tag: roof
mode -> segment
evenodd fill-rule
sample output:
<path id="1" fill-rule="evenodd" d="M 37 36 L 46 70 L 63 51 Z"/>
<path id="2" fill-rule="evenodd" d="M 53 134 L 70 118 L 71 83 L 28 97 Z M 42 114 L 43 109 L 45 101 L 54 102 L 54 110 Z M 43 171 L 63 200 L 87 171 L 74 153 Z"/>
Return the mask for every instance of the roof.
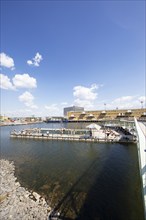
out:
<path id="1" fill-rule="evenodd" d="M 87 128 L 96 129 L 96 130 L 100 130 L 101 126 L 94 123 L 91 124 L 85 127 Z"/>

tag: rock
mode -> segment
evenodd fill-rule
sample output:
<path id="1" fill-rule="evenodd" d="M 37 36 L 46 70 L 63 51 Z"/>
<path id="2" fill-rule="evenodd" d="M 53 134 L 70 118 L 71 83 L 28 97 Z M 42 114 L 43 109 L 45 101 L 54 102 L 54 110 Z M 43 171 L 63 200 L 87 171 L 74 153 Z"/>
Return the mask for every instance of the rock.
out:
<path id="1" fill-rule="evenodd" d="M 39 201 L 40 197 L 40 195 L 35 192 L 32 193 L 36 200 Z"/>
<path id="2" fill-rule="evenodd" d="M 49 211 L 47 212 L 51 212 L 51 208 L 49 206 L 47 210 Z"/>
<path id="3" fill-rule="evenodd" d="M 42 198 L 40 202 L 40 204 L 44 205 L 42 206 L 46 205 L 46 203 L 45 199 Z"/>
<path id="4" fill-rule="evenodd" d="M 8 196 L 8 193 L 4 194 L 1 194 L 0 197 L 0 203 L 4 201 Z"/>
<path id="5" fill-rule="evenodd" d="M 17 182 L 16 181 L 15 186 L 20 186 L 19 182 Z"/>
<path id="6" fill-rule="evenodd" d="M 44 198 L 41 197 L 38 193 L 34 192 L 31 193 L 28 191 L 23 187 L 21 187 L 19 182 L 15 182 L 17 181 L 17 179 L 14 175 L 14 171 L 15 171 L 14 167 L 14 163 L 1 159 L 0 162 L 1 169 L 0 178 L 0 185 L 1 183 L 0 192 L 0 202 L 1 204 L 0 209 L 0 213 L 1 219 L 6 220 L 12 219 L 19 220 L 34 220 L 32 219 L 41 220 L 47 220 L 48 218 L 49 212 L 51 212 L 51 209 L 47 203 Z"/>

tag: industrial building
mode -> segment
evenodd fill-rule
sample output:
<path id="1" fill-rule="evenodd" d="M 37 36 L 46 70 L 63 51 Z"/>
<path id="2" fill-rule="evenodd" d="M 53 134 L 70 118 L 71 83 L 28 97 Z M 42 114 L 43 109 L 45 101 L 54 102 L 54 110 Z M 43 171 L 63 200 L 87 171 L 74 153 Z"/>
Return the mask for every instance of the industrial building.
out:
<path id="1" fill-rule="evenodd" d="M 67 116 L 68 112 L 71 112 L 69 111 L 74 112 L 80 112 L 80 113 L 85 110 L 84 109 L 83 107 L 74 106 L 70 106 L 72 107 L 68 107 L 64 108 L 64 116 Z"/>
<path id="2" fill-rule="evenodd" d="M 146 108 L 142 108 L 140 109 L 124 109 L 108 110 L 104 110 L 86 111 L 67 111 L 67 116 L 68 120 L 73 121 L 97 121 L 108 120 L 123 119 L 134 120 L 134 117 L 138 119 L 138 120 L 142 120 L 146 121 Z"/>

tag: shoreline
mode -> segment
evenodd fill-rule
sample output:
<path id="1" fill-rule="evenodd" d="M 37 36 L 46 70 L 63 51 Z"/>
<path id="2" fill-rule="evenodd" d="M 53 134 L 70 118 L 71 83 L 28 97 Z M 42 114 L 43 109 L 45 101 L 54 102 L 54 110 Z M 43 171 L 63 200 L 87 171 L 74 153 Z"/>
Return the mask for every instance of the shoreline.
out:
<path id="1" fill-rule="evenodd" d="M 37 122 L 39 121 L 35 122 L 30 122 L 22 123 L 24 122 L 20 123 L 22 122 L 18 123 L 9 123 L 11 122 L 7 123 L 0 123 L 0 127 L 7 126 L 14 126 L 25 125 L 36 124 L 40 124 L 44 122 L 42 121 Z"/>
<path id="2" fill-rule="evenodd" d="M 0 165 L 1 169 L 0 178 L 0 215 L 3 220 L 15 219 L 28 220 L 36 219 L 37 220 L 45 220 L 49 219 L 49 216 L 52 210 L 43 197 L 41 197 L 38 193 L 29 191 L 23 187 L 21 187 L 21 186 L 14 174 L 15 169 L 14 162 L 8 162 L 10 161 L 4 159 L 0 159 Z"/>

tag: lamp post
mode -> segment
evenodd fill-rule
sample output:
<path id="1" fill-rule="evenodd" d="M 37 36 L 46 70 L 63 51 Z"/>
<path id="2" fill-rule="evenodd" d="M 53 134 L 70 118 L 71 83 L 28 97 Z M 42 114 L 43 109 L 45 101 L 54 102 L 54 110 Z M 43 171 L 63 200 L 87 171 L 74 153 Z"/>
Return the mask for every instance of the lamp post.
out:
<path id="1" fill-rule="evenodd" d="M 105 126 L 106 124 L 106 120 L 104 123 L 104 127 L 105 137 L 105 142 L 106 140 L 106 130 Z M 104 107 L 105 113 L 106 115 L 106 103 L 104 103 Z M 104 115 L 104 117 L 105 117 L 105 116 Z"/>
<path id="2" fill-rule="evenodd" d="M 141 109 L 143 109 L 143 101 L 140 101 L 141 105 Z"/>
<path id="3" fill-rule="evenodd" d="M 106 112 L 106 103 L 104 103 L 104 108 Z"/>

